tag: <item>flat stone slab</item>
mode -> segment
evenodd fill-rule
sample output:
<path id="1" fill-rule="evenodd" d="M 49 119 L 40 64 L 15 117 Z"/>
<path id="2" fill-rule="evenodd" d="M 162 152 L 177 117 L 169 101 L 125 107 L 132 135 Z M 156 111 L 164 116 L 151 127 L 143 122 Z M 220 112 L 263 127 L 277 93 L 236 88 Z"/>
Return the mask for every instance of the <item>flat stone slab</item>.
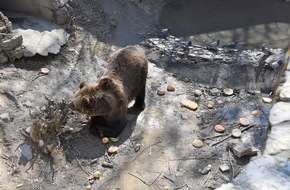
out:
<path id="1" fill-rule="evenodd" d="M 282 102 L 277 102 L 272 108 L 270 111 L 269 120 L 269 121 L 272 127 L 273 126 L 286 121 L 290 121 L 290 113 L 289 115 L 290 107 L 290 103 Z M 289 114 L 284 114 L 287 113 Z"/>
<path id="2" fill-rule="evenodd" d="M 285 122 L 287 123 L 284 123 L 272 126 L 270 134 L 269 133 L 268 138 L 266 144 L 265 153 L 268 154 L 275 154 L 279 153 L 284 150 L 290 150 L 290 122 Z"/>
<path id="3" fill-rule="evenodd" d="M 35 54 L 39 54 L 46 57 L 49 53 L 56 54 L 60 51 L 61 46 L 67 42 L 69 35 L 62 27 L 58 25 L 43 19 L 28 15 L 15 13 L 7 13 L 7 15 L 13 23 L 13 32 L 17 34 L 22 35 L 23 39 L 22 45 L 25 47 L 25 51 L 24 56 L 27 57 L 31 57 L 35 55 Z"/>

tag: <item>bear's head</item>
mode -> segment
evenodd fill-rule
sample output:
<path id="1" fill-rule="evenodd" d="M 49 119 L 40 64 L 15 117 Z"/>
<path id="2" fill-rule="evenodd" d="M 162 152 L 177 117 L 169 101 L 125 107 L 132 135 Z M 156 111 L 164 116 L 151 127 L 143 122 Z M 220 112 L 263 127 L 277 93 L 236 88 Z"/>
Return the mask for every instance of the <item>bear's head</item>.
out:
<path id="1" fill-rule="evenodd" d="M 69 104 L 69 107 L 73 110 L 85 114 L 89 116 L 101 116 L 109 114 L 113 109 L 115 109 L 118 103 L 116 100 L 116 96 L 114 93 L 114 87 L 115 85 L 113 80 L 109 78 L 102 78 L 94 84 L 90 84 L 88 85 L 83 82 L 80 84 L 79 88 L 80 88 L 76 93 L 73 99 Z"/>

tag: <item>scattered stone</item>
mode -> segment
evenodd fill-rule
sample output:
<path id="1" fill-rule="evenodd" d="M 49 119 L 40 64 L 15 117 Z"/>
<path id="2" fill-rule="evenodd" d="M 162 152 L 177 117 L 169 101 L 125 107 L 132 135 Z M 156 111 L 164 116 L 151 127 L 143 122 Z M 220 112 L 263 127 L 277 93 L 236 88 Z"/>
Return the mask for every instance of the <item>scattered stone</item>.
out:
<path id="1" fill-rule="evenodd" d="M 110 142 L 109 138 L 105 137 L 103 138 L 102 139 L 102 143 L 104 144 L 108 144 Z"/>
<path id="2" fill-rule="evenodd" d="M 190 100 L 182 100 L 181 103 L 181 107 L 185 107 L 192 110 L 196 110 L 198 107 L 198 105 L 194 102 Z"/>
<path id="3" fill-rule="evenodd" d="M 239 138 L 241 135 L 241 130 L 239 129 L 233 129 L 232 132 L 232 136 L 236 138 Z"/>
<path id="4" fill-rule="evenodd" d="M 175 91 L 175 86 L 173 84 L 169 84 L 167 87 L 167 91 Z"/>
<path id="5" fill-rule="evenodd" d="M 228 165 L 224 164 L 222 165 L 220 165 L 219 168 L 222 172 L 227 172 L 231 169 L 230 168 Z"/>
<path id="6" fill-rule="evenodd" d="M 223 133 L 225 130 L 224 126 L 219 124 L 217 126 L 216 124 L 214 128 L 215 130 L 216 131 L 220 133 Z"/>
<path id="7" fill-rule="evenodd" d="M 209 173 L 210 170 L 211 172 L 212 165 L 210 164 L 208 165 L 207 165 L 204 169 L 199 172 L 204 175 Z"/>
<path id="8" fill-rule="evenodd" d="M 194 89 L 194 94 L 197 96 L 201 96 L 203 94 L 201 90 L 197 89 L 195 91 Z"/>
<path id="9" fill-rule="evenodd" d="M 38 143 L 38 145 L 41 149 L 44 145 L 44 142 L 41 138 Z"/>
<path id="10" fill-rule="evenodd" d="M 214 96 L 219 96 L 221 92 L 220 91 L 220 90 L 216 88 L 212 88 L 210 91 L 210 94 Z"/>
<path id="11" fill-rule="evenodd" d="M 254 110 L 253 112 L 252 110 L 252 115 L 256 117 L 259 117 L 261 114 L 260 110 Z"/>
<path id="12" fill-rule="evenodd" d="M 23 38 L 22 35 L 16 34 L 9 34 L 5 39 L 1 40 L 0 45 L 0 49 L 5 50 L 11 50 L 17 47 L 21 46 L 22 42 L 23 42 Z"/>
<path id="13" fill-rule="evenodd" d="M 208 101 L 207 100 L 206 105 L 209 109 L 212 109 L 214 106 L 214 102 L 212 101 Z"/>
<path id="14" fill-rule="evenodd" d="M 252 156 L 257 154 L 258 153 L 258 149 L 253 146 L 252 145 L 252 144 L 247 142 L 233 141 L 229 141 L 227 145 L 233 152 L 234 154 L 235 155 L 240 158 L 244 156 Z"/>
<path id="15" fill-rule="evenodd" d="M 135 145 L 135 150 L 134 148 L 135 152 L 138 152 L 140 150 L 141 146 L 142 145 L 138 143 L 138 144 Z"/>
<path id="16" fill-rule="evenodd" d="M 103 162 L 102 165 L 102 167 L 109 168 L 113 168 L 113 164 L 108 162 Z"/>
<path id="17" fill-rule="evenodd" d="M 251 123 L 250 122 L 247 118 L 240 118 L 239 121 L 240 125 L 243 126 L 247 126 Z"/>
<path id="18" fill-rule="evenodd" d="M 100 159 L 97 158 L 93 159 L 90 161 L 90 165 L 92 165 L 98 162 L 98 160 Z"/>
<path id="19" fill-rule="evenodd" d="M 27 134 L 30 134 L 31 127 L 27 127 L 25 130 L 26 135 Z"/>
<path id="20" fill-rule="evenodd" d="M 161 96 L 165 95 L 166 91 L 163 89 L 158 89 L 157 94 Z"/>
<path id="21" fill-rule="evenodd" d="M 272 101 L 272 99 L 268 97 L 263 97 L 262 100 L 264 103 L 271 103 Z"/>
<path id="22" fill-rule="evenodd" d="M 109 146 L 108 153 L 113 154 L 117 152 L 118 151 L 118 147 L 114 146 L 111 146 L 110 148 Z"/>
<path id="23" fill-rule="evenodd" d="M 99 179 L 101 175 L 102 174 L 98 171 L 95 171 L 93 175 L 95 177 L 93 178 Z"/>
<path id="24" fill-rule="evenodd" d="M 192 144 L 193 144 L 193 146 L 197 148 L 201 148 L 203 146 L 203 142 L 199 139 L 195 139 Z"/>
<path id="25" fill-rule="evenodd" d="M 5 122 L 9 122 L 10 120 L 10 118 L 9 113 L 4 113 L 0 115 L 0 120 L 4 121 Z"/>
<path id="26" fill-rule="evenodd" d="M 185 113 L 181 113 L 181 118 L 185 120 L 189 119 L 188 118 L 188 115 Z"/>
<path id="27" fill-rule="evenodd" d="M 41 68 L 40 71 L 40 73 L 45 75 L 49 73 L 49 69 L 47 68 Z"/>
<path id="28" fill-rule="evenodd" d="M 223 91 L 225 95 L 229 96 L 233 95 L 234 92 L 233 89 L 229 88 L 225 88 Z"/>

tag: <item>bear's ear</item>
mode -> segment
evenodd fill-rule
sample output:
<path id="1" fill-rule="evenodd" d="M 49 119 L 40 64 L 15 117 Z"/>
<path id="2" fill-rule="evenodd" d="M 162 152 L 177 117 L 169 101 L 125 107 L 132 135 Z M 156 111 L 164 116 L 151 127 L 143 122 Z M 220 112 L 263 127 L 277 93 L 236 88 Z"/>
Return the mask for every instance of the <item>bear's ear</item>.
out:
<path id="1" fill-rule="evenodd" d="M 80 90 L 81 89 L 85 86 L 86 86 L 85 82 L 81 82 L 79 86 Z"/>
<path id="2" fill-rule="evenodd" d="M 106 90 L 106 89 L 110 89 L 113 84 L 113 80 L 110 78 L 103 78 L 99 81 L 98 85 L 101 89 Z"/>

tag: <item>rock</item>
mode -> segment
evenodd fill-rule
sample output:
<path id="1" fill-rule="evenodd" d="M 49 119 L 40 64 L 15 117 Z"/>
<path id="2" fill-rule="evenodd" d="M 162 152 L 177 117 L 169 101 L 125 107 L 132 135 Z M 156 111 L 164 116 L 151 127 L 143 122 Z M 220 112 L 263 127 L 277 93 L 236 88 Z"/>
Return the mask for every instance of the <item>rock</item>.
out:
<path id="1" fill-rule="evenodd" d="M 201 148 L 203 146 L 203 142 L 199 139 L 195 139 L 192 144 L 193 144 L 193 146 L 197 148 Z"/>
<path id="2" fill-rule="evenodd" d="M 112 163 L 104 162 L 102 163 L 102 167 L 109 168 L 113 168 L 113 164 Z"/>
<path id="3" fill-rule="evenodd" d="M 239 129 L 233 129 L 232 132 L 232 136 L 236 138 L 239 138 L 241 135 L 241 130 Z"/>
<path id="4" fill-rule="evenodd" d="M 260 110 L 254 110 L 253 112 L 252 110 L 252 115 L 256 117 L 259 117 L 261 114 Z"/>
<path id="5" fill-rule="evenodd" d="M 158 89 L 157 94 L 161 96 L 165 95 L 166 91 L 163 89 Z"/>
<path id="6" fill-rule="evenodd" d="M 216 131 L 220 133 L 223 133 L 225 130 L 224 126 L 219 124 L 217 126 L 216 124 L 214 128 L 215 130 Z"/>
<path id="7" fill-rule="evenodd" d="M 199 172 L 204 175 L 209 173 L 210 170 L 211 172 L 212 165 L 210 164 L 208 165 L 207 165 L 204 169 Z"/>
<path id="8" fill-rule="evenodd" d="M 117 152 L 118 151 L 118 147 L 114 146 L 111 146 L 110 148 L 109 146 L 108 153 L 113 154 Z"/>
<path id="9" fill-rule="evenodd" d="M 262 100 L 264 103 L 271 103 L 272 101 L 272 99 L 268 97 L 263 97 Z"/>
<path id="10" fill-rule="evenodd" d="M 54 16 L 53 14 L 54 20 L 55 22 L 61 25 L 67 23 L 69 23 L 70 19 L 72 15 L 72 13 L 69 6 L 65 6 L 61 8 L 60 8 L 54 12 Z"/>
<path id="11" fill-rule="evenodd" d="M 270 134 L 268 134 L 266 144 L 265 153 L 273 155 L 273 154 L 277 154 L 285 150 L 289 150 L 290 146 L 290 125 L 290 121 L 286 122 L 285 122 L 272 126 Z"/>
<path id="12" fill-rule="evenodd" d="M 224 94 L 228 96 L 234 95 L 232 94 L 234 93 L 233 89 L 229 88 L 225 88 L 223 91 Z"/>
<path id="13" fill-rule="evenodd" d="M 10 119 L 9 113 L 4 113 L 0 115 L 0 120 L 1 120 L 7 123 L 8 121 L 9 123 Z"/>
<path id="14" fill-rule="evenodd" d="M 244 156 L 250 156 L 257 155 L 258 151 L 258 149 L 253 146 L 252 145 L 251 143 L 238 141 L 239 142 L 235 141 L 229 141 L 228 143 L 228 147 L 233 151 L 234 155 L 235 155 L 240 158 Z"/>
<path id="15" fill-rule="evenodd" d="M 8 57 L 4 52 L 0 50 L 0 64 L 3 64 L 8 62 Z"/>
<path id="16" fill-rule="evenodd" d="M 228 165 L 224 164 L 222 165 L 220 165 L 219 168 L 222 172 L 227 172 L 231 169 L 230 168 Z"/>
<path id="17" fill-rule="evenodd" d="M 175 91 L 175 86 L 173 84 L 169 84 L 167 87 L 167 91 Z"/>
<path id="18" fill-rule="evenodd" d="M 221 94 L 220 90 L 216 88 L 212 88 L 210 91 L 210 94 L 214 96 L 219 96 Z"/>
<path id="19" fill-rule="evenodd" d="M 141 144 L 137 143 L 135 146 L 134 150 L 136 151 L 134 152 L 138 152 L 140 150 L 141 146 Z"/>
<path id="20" fill-rule="evenodd" d="M 44 147 L 44 142 L 41 138 L 38 143 L 38 145 L 40 148 Z"/>
<path id="21" fill-rule="evenodd" d="M 240 125 L 243 126 L 247 126 L 251 123 L 250 122 L 247 118 L 240 118 L 239 121 Z"/>
<path id="22" fill-rule="evenodd" d="M 214 102 L 212 101 L 208 101 L 207 100 L 206 105 L 209 109 L 212 109 L 214 106 Z"/>
<path id="23" fill-rule="evenodd" d="M 22 35 L 18 34 L 12 34 L 8 35 L 4 40 L 3 38 L 0 42 L 0 49 L 5 50 L 11 50 L 17 47 L 21 46 L 22 42 L 23 42 L 23 38 Z"/>
<path id="24" fill-rule="evenodd" d="M 282 102 L 278 102 L 274 104 L 274 105 L 270 111 L 269 120 L 271 126 L 273 126 L 283 122 L 290 121 L 290 114 L 286 114 L 284 113 L 289 113 L 290 107 L 290 103 Z"/>
<path id="25" fill-rule="evenodd" d="M 203 94 L 201 90 L 197 89 L 195 91 L 194 89 L 194 94 L 197 96 L 201 96 Z"/>
<path id="26" fill-rule="evenodd" d="M 182 100 L 181 103 L 181 107 L 185 107 L 192 110 L 196 110 L 198 107 L 198 105 L 194 102 L 190 100 Z"/>

